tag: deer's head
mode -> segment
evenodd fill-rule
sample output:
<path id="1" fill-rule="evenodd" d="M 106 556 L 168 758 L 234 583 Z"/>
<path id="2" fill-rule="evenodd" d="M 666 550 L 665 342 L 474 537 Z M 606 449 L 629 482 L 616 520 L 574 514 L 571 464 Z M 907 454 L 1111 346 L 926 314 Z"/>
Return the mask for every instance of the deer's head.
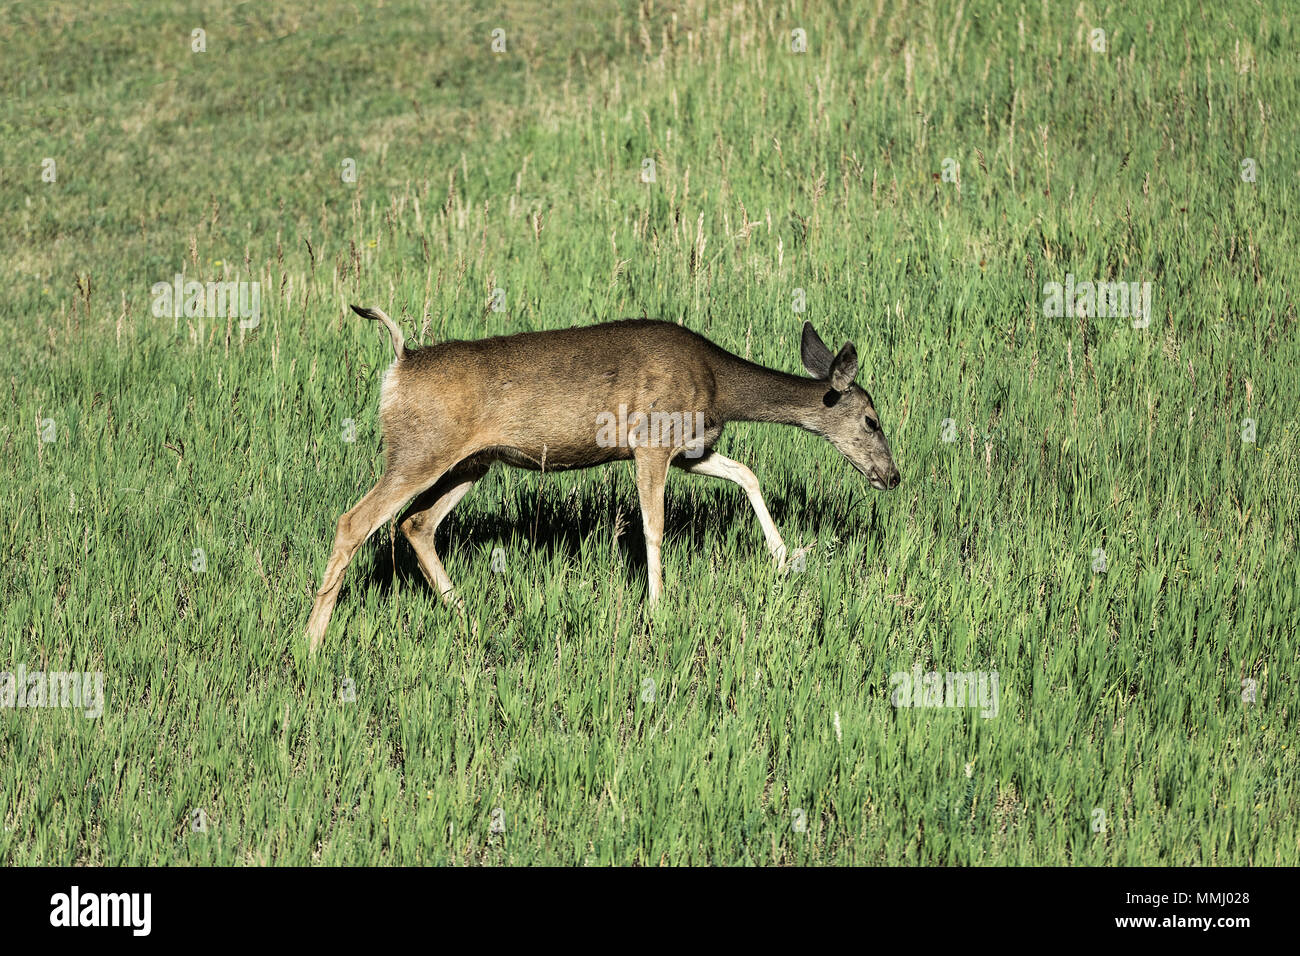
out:
<path id="1" fill-rule="evenodd" d="M 816 416 L 819 431 L 867 478 L 875 490 L 890 490 L 898 486 L 901 479 L 874 403 L 868 393 L 854 382 L 858 369 L 856 350 L 852 343 L 846 342 L 838 353 L 832 353 L 809 323 L 805 322 L 802 333 L 801 356 L 804 367 L 813 377 L 825 383 L 826 390 L 822 400 L 823 409 Z"/>

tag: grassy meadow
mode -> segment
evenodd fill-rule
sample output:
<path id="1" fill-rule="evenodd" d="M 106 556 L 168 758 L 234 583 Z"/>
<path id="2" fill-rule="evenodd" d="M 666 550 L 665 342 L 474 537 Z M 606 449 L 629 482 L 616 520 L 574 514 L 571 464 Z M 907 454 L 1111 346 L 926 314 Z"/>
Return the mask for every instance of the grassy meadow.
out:
<path id="1" fill-rule="evenodd" d="M 0 670 L 102 673 L 103 709 L 0 707 L 0 862 L 7 864 L 774 864 L 1300 864 L 1298 744 L 1300 443 L 1296 293 L 1300 75 L 1297 12 L 1279 0 L 1160 4 L 707 2 L 440 4 L 112 4 L 12 3 L 0 27 L 0 387 Z M 357 553 L 322 650 L 311 656 L 302 633 L 338 519 L 382 473 L 377 390 L 393 354 L 383 330 L 350 314 L 348 302 L 387 309 L 416 344 L 647 316 L 683 323 L 739 355 L 795 373 L 805 318 L 833 346 L 852 339 L 903 476 L 897 491 L 878 494 L 821 438 L 786 427 L 733 424 L 717 448 L 752 468 L 801 570 L 778 576 L 741 489 L 675 471 L 668 483 L 664 604 L 645 614 L 645 552 L 631 464 L 546 476 L 496 467 L 444 522 L 437 547 L 467 607 L 448 610 L 425 583 L 409 545 L 387 525 Z M 893 705 L 891 674 L 997 672 L 996 712 Z M 1072 281 L 1151 283 L 1151 321 L 1046 313 L 1046 284 Z M 260 319 L 156 314 L 154 285 L 191 280 L 260 283 Z"/>

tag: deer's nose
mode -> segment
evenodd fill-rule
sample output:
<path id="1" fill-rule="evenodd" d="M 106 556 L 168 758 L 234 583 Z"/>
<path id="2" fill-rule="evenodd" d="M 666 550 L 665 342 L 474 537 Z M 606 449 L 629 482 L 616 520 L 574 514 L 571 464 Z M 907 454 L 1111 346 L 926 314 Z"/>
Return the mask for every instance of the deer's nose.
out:
<path id="1" fill-rule="evenodd" d="M 887 487 L 892 490 L 897 487 L 901 481 L 901 474 L 896 470 L 887 478 Z"/>

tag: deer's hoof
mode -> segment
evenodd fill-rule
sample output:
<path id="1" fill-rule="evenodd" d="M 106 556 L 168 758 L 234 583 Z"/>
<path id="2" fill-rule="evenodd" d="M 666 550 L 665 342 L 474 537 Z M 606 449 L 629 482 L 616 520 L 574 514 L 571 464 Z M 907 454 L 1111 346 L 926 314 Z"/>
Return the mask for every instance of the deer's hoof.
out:
<path id="1" fill-rule="evenodd" d="M 788 553 L 785 544 L 781 543 L 772 549 L 772 555 L 775 568 L 778 574 L 784 573 L 786 569 Z"/>

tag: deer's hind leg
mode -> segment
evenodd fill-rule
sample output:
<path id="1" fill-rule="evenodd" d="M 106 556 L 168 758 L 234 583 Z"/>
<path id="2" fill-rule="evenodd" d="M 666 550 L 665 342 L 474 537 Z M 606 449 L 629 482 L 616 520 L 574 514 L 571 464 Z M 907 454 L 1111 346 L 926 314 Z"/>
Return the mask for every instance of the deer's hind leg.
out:
<path id="1" fill-rule="evenodd" d="M 332 550 L 323 575 L 321 587 L 316 594 L 306 631 L 313 652 L 319 645 L 329 624 L 341 587 L 343 575 L 359 547 L 382 525 L 396 516 L 406 502 L 435 484 L 455 457 L 446 462 L 434 462 L 432 467 L 415 471 L 391 466 L 371 490 L 351 509 L 339 518 Z"/>
<path id="2" fill-rule="evenodd" d="M 435 533 L 443 520 L 487 471 L 489 466 L 481 463 L 462 463 L 449 471 L 431 487 L 416 497 L 399 522 L 399 528 L 414 550 L 421 570 L 431 587 L 450 605 L 461 606 L 461 602 L 434 546 Z"/>

